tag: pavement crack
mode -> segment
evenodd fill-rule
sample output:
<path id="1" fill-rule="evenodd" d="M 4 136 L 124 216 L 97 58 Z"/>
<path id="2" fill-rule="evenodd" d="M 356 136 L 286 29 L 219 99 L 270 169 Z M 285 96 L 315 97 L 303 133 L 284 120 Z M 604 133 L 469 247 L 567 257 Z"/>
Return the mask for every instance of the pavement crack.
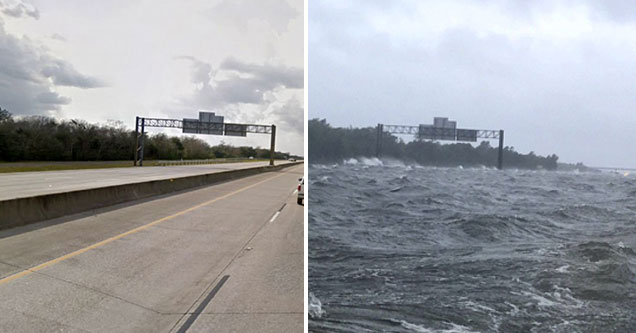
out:
<path id="1" fill-rule="evenodd" d="M 13 264 L 2 261 L 0 261 L 0 264 L 3 264 L 11 267 L 16 268 L 20 270 L 29 270 L 24 268 L 18 265 Z M 7 275 L 1 276 L 0 275 L 0 279 L 2 279 L 4 278 L 12 275 L 16 273 L 14 272 L 12 273 L 8 273 Z"/>

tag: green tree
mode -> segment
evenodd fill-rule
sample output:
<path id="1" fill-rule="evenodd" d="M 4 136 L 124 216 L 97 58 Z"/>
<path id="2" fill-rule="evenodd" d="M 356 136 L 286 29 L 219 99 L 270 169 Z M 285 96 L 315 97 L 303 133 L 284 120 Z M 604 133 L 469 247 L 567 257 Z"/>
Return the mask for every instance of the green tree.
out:
<path id="1" fill-rule="evenodd" d="M 3 122 L 12 120 L 12 115 L 8 110 L 4 109 L 3 110 L 1 106 L 0 109 L 0 122 Z"/>

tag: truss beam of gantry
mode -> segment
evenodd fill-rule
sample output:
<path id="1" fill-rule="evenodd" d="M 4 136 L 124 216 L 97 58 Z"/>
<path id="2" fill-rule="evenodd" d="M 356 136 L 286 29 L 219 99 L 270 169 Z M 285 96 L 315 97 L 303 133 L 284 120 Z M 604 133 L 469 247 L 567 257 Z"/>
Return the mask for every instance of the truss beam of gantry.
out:
<path id="1" fill-rule="evenodd" d="M 246 137 L 247 133 L 260 134 L 270 134 L 270 165 L 274 165 L 276 129 L 275 125 L 244 124 L 234 123 L 200 121 L 195 119 L 173 119 L 136 117 L 135 132 L 135 148 L 134 165 L 143 166 L 146 127 L 169 128 L 178 128 L 182 129 L 184 133 L 233 136 L 237 136 Z"/>
<path id="2" fill-rule="evenodd" d="M 384 133 L 402 135 L 414 135 L 417 140 L 437 140 L 454 141 L 475 142 L 478 138 L 485 139 L 499 139 L 498 158 L 497 165 L 498 169 L 503 169 L 503 156 L 504 134 L 504 130 L 490 130 L 468 129 L 437 127 L 429 125 L 394 125 L 378 124 L 376 138 L 376 156 L 379 158 L 382 150 L 382 138 Z"/>

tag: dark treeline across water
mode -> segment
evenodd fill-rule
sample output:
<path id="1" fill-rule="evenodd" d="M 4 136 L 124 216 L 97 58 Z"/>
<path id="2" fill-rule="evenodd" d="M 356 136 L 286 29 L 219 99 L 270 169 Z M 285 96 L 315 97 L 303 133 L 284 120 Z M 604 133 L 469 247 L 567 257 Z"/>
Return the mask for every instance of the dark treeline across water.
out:
<path id="1" fill-rule="evenodd" d="M 476 147 L 468 143 L 442 144 L 430 141 L 413 141 L 406 143 L 393 135 L 386 134 L 382 141 L 382 156 L 395 158 L 406 161 L 412 161 L 420 165 L 441 166 L 496 166 L 497 162 L 498 147 L 492 147 L 488 141 L 484 141 Z M 361 157 L 374 157 L 376 153 L 376 128 L 341 128 L 331 127 L 326 120 L 311 119 L 308 126 L 309 158 L 312 163 L 330 163 L 339 162 L 345 159 Z M 532 152 L 525 154 L 517 153 L 513 147 L 505 147 L 503 154 L 504 167 L 512 168 L 556 170 L 558 166 L 558 156 L 554 154 L 546 157 L 536 155 Z"/>
<path id="2" fill-rule="evenodd" d="M 135 135 L 133 130 L 128 130 L 122 122 L 111 122 L 105 125 L 91 124 L 81 120 L 59 121 L 49 117 L 37 116 L 15 118 L 7 111 L 0 108 L 0 161 L 89 161 L 132 160 L 134 156 Z M 177 160 L 182 159 L 201 159 L 247 157 L 270 159 L 270 150 L 250 147 L 237 147 L 222 145 L 211 146 L 204 141 L 193 136 L 171 137 L 161 133 L 146 135 L 144 154 L 145 159 Z M 286 159 L 291 156 L 286 153 L 276 152 L 275 157 L 279 159 Z"/>

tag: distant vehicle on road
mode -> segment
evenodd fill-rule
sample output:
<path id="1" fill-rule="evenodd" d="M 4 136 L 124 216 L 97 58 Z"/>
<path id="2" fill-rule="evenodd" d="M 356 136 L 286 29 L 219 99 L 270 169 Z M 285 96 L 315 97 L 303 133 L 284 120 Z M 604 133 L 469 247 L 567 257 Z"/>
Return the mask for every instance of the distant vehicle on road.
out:
<path id="1" fill-rule="evenodd" d="M 297 160 L 294 158 L 289 158 L 288 160 L 292 162 L 295 162 Z"/>
<path id="2" fill-rule="evenodd" d="M 303 205 L 304 199 L 304 178 L 299 178 L 298 192 L 297 202 L 299 205 Z"/>

